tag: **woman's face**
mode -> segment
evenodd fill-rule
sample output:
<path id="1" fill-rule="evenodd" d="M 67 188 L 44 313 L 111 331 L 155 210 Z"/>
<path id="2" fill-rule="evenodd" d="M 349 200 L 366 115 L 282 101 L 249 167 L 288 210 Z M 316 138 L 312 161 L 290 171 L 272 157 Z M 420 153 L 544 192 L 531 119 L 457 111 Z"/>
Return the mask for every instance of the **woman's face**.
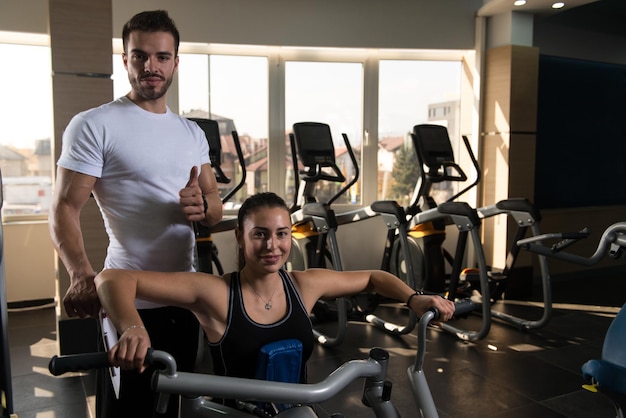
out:
<path id="1" fill-rule="evenodd" d="M 245 259 L 246 267 L 267 273 L 278 271 L 286 262 L 291 248 L 291 221 L 289 212 L 283 208 L 274 208 L 262 207 L 247 214 L 243 222 L 242 229 L 237 231 L 237 239 Z"/>

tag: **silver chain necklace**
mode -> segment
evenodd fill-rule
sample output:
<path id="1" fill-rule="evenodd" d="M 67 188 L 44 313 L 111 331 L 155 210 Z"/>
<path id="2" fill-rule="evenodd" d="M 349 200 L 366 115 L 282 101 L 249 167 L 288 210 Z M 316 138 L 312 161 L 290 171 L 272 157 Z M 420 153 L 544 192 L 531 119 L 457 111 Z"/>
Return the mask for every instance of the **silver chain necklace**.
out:
<path id="1" fill-rule="evenodd" d="M 266 310 L 270 310 L 272 307 L 272 299 L 274 295 L 277 290 L 280 283 L 281 281 L 279 276 L 279 278 L 278 282 L 272 293 L 270 297 L 266 302 L 255 288 L 250 282 L 247 277 L 243 274 L 242 270 L 241 275 L 260 300 L 265 304 L 264 306 Z"/>

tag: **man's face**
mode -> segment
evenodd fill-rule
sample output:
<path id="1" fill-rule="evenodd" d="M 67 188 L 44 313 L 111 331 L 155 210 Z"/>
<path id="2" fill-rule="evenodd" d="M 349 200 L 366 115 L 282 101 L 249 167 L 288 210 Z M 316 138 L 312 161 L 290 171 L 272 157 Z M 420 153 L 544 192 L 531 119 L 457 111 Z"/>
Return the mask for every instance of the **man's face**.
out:
<path id="1" fill-rule="evenodd" d="M 124 65 L 127 70 L 130 83 L 132 87 L 131 98 L 135 101 L 142 101 L 157 100 L 164 96 L 172 82 L 173 76 L 177 68 L 179 59 L 175 52 L 174 36 L 167 32 L 154 32 L 132 31 L 128 39 L 127 50 L 123 55 Z"/>

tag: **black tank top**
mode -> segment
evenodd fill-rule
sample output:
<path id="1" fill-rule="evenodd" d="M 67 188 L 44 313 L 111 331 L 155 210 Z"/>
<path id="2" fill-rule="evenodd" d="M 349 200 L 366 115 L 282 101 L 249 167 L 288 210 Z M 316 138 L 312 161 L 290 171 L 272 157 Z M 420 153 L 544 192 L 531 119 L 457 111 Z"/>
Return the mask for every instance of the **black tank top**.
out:
<path id="1" fill-rule="evenodd" d="M 285 339 L 299 339 L 303 345 L 301 377 L 302 382 L 306 381 L 305 365 L 312 352 L 314 340 L 311 321 L 302 301 L 292 282 L 290 276 L 282 269 L 279 273 L 287 298 L 287 313 L 281 320 L 272 324 L 259 324 L 249 318 L 244 308 L 239 273 L 235 272 L 231 273 L 228 318 L 226 330 L 220 341 L 216 343 L 209 343 L 213 361 L 214 373 L 220 375 L 249 378 L 254 377 L 257 359 L 260 348 L 265 344 Z"/>

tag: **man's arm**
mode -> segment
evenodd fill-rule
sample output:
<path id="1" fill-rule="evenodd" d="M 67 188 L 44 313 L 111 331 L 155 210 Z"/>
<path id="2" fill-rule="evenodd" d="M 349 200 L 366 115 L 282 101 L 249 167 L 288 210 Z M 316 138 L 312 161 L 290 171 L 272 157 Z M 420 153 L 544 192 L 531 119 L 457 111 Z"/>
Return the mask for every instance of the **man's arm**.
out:
<path id="1" fill-rule="evenodd" d="M 203 164 L 199 178 L 199 184 L 207 204 L 207 209 L 205 213 L 205 219 L 203 223 L 208 226 L 214 225 L 221 221 L 223 214 L 222 202 L 219 193 L 215 176 L 210 164 Z"/>
<path id="2" fill-rule="evenodd" d="M 222 218 L 222 203 L 218 191 L 216 179 L 210 164 L 203 164 L 200 174 L 198 176 L 198 167 L 195 166 L 191 168 L 189 180 L 185 186 L 180 192 L 180 201 L 187 220 L 191 222 L 200 222 L 207 226 L 212 226 L 219 222 Z"/>
<path id="3" fill-rule="evenodd" d="M 95 273 L 86 253 L 80 223 L 80 214 L 91 193 L 97 178 L 59 167 L 49 217 L 49 229 L 53 244 L 69 274 L 70 280 L 70 285 L 63 299 L 64 306 L 69 316 L 78 316 L 82 318 L 90 316 L 97 317 L 100 309 L 100 305 L 94 284 Z"/>

